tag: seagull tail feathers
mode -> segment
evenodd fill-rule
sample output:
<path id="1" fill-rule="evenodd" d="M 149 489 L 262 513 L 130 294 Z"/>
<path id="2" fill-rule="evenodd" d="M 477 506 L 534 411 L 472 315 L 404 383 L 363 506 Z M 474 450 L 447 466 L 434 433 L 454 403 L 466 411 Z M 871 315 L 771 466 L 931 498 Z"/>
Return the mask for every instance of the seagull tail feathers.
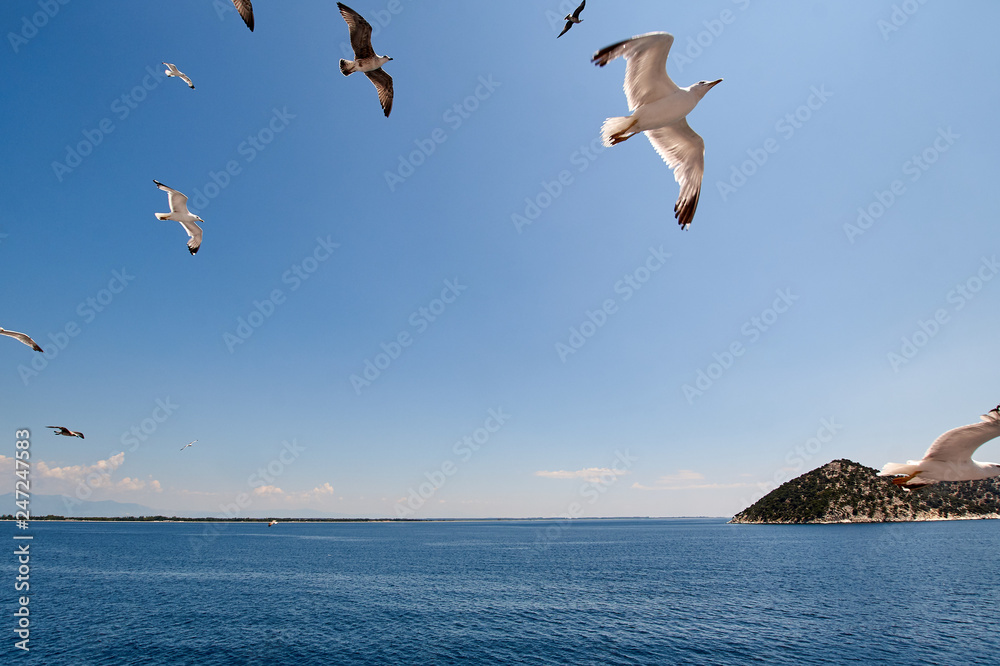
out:
<path id="1" fill-rule="evenodd" d="M 343 59 L 340 59 L 339 63 L 341 72 L 346 76 L 356 71 L 355 62 Z"/>
<path id="2" fill-rule="evenodd" d="M 166 220 L 168 219 L 170 214 L 168 213 L 155 213 L 156 218 L 160 220 Z"/>
<path id="3" fill-rule="evenodd" d="M 635 124 L 635 120 L 631 117 L 612 117 L 606 119 L 601 128 L 602 140 L 604 146 L 609 147 L 626 140 L 633 134 L 631 133 L 626 134 L 631 128 Z"/>

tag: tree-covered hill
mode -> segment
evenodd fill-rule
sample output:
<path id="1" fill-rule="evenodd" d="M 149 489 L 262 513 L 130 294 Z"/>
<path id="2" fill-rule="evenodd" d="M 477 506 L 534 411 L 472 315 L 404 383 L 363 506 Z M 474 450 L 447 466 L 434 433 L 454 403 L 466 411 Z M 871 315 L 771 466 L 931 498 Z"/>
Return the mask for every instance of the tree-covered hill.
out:
<path id="1" fill-rule="evenodd" d="M 878 471 L 847 459 L 833 461 L 783 484 L 734 517 L 732 523 L 824 523 L 847 522 L 885 522 L 980 518 L 1000 518 L 1000 478 L 972 481 L 940 483 L 912 491 L 907 491 L 891 483 L 890 478 L 877 476 Z"/>

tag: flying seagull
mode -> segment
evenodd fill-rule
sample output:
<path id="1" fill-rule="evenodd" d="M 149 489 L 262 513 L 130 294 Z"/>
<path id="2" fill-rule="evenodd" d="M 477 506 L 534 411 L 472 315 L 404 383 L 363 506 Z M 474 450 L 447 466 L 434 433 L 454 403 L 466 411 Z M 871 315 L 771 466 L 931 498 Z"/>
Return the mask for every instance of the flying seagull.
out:
<path id="1" fill-rule="evenodd" d="M 583 0 L 573 13 L 566 16 L 565 19 L 567 22 L 564 28 L 557 36 L 558 38 L 565 34 L 575 24 L 583 23 L 579 17 L 585 6 L 587 0 Z"/>
<path id="2" fill-rule="evenodd" d="M 155 213 L 156 218 L 160 220 L 173 220 L 181 223 L 190 238 L 187 245 L 191 255 L 196 255 L 201 244 L 203 232 L 201 228 L 197 225 L 196 221 L 205 222 L 199 216 L 191 214 L 188 210 L 187 205 L 188 198 L 182 193 L 159 182 L 154 179 L 153 181 L 158 188 L 168 193 L 171 213 Z"/>
<path id="3" fill-rule="evenodd" d="M 601 67 L 620 56 L 627 60 L 624 89 L 632 116 L 607 118 L 602 127 L 602 138 L 605 146 L 613 146 L 640 132 L 645 132 L 657 153 L 674 172 L 674 176 L 680 187 L 679 197 L 674 207 L 675 217 L 683 230 L 691 224 L 699 201 L 704 169 L 704 140 L 688 126 L 686 118 L 707 92 L 723 80 L 702 81 L 684 88 L 677 87 L 664 68 L 674 37 L 666 32 L 654 32 L 631 38 L 597 51 L 591 61 Z"/>
<path id="4" fill-rule="evenodd" d="M 82 432 L 72 431 L 65 427 L 61 426 L 46 426 L 58 431 L 53 434 L 58 435 L 73 437 L 78 437 L 82 439 L 86 439 L 85 438 Z"/>
<path id="5" fill-rule="evenodd" d="M 164 73 L 169 77 L 177 77 L 184 81 L 192 89 L 196 88 L 188 76 L 182 72 L 172 63 L 162 62 L 169 68 Z"/>
<path id="6" fill-rule="evenodd" d="M 18 340 L 38 352 L 43 352 L 43 349 L 30 337 L 26 334 L 1 328 L 0 326 L 0 335 L 8 336 Z"/>
<path id="7" fill-rule="evenodd" d="M 268 527 L 271 527 L 277 524 L 279 522 L 276 520 L 271 520 L 268 525 Z"/>
<path id="8" fill-rule="evenodd" d="M 253 8 L 250 0 L 232 0 L 235 7 L 249 29 L 253 33 L 254 25 Z"/>
<path id="9" fill-rule="evenodd" d="M 370 79 L 377 89 L 379 100 L 386 118 L 391 113 L 393 99 L 393 82 L 391 76 L 382 69 L 383 65 L 393 58 L 377 55 L 372 47 L 371 40 L 372 26 L 359 14 L 339 1 L 337 5 L 349 29 L 351 44 L 355 54 L 355 61 L 340 59 L 340 70 L 346 77 L 354 72 L 363 72 Z"/>
<path id="10" fill-rule="evenodd" d="M 197 439 L 192 441 L 183 447 L 182 448 L 180 451 L 182 451 L 191 446 L 196 442 L 198 441 Z"/>
<path id="11" fill-rule="evenodd" d="M 891 482 L 906 489 L 913 489 L 944 481 L 976 480 L 1000 476 L 1000 464 L 973 461 L 971 456 L 982 444 L 1000 435 L 1000 404 L 981 417 L 981 422 L 952 429 L 938 437 L 931 445 L 921 460 L 911 460 L 906 463 L 886 463 L 878 476 L 899 476 Z"/>

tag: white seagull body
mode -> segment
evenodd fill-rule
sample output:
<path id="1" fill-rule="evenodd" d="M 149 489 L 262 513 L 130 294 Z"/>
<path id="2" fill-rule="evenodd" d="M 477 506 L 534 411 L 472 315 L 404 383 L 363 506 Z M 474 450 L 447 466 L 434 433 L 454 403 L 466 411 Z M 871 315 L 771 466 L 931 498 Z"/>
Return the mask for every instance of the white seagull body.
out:
<path id="1" fill-rule="evenodd" d="M 585 6 L 587 0 L 583 0 L 573 13 L 566 16 L 564 20 L 568 21 L 557 37 L 558 38 L 565 34 L 575 24 L 583 23 L 579 17 Z"/>
<path id="2" fill-rule="evenodd" d="M 278 522 L 277 520 L 273 520 L 269 522 L 268 527 L 271 527 L 277 524 Z"/>
<path id="3" fill-rule="evenodd" d="M 86 439 L 85 438 L 82 432 L 72 431 L 65 427 L 61 426 L 46 426 L 53 429 L 58 431 L 53 434 L 58 435 L 74 437 L 78 437 L 82 439 Z"/>
<path id="4" fill-rule="evenodd" d="M 180 451 L 182 451 L 191 446 L 198 441 L 197 439 L 192 441 L 183 447 L 182 448 Z"/>
<path id="5" fill-rule="evenodd" d="M 981 417 L 981 422 L 955 428 L 939 436 L 931 445 L 921 460 L 911 460 L 906 463 L 886 463 L 878 476 L 900 476 L 893 479 L 893 483 L 907 489 L 917 488 L 943 481 L 953 481 L 976 480 L 1000 476 L 1000 464 L 973 461 L 971 456 L 982 444 L 1000 435 L 1000 405 Z"/>
<path id="6" fill-rule="evenodd" d="M 34 350 L 38 352 L 43 352 L 43 349 L 29 336 L 23 333 L 5 329 L 0 326 L 0 335 L 8 336 L 20 341 L 26 345 L 30 346 Z"/>
<path id="7" fill-rule="evenodd" d="M 376 87 L 380 103 L 386 118 L 391 113 L 393 99 L 393 82 L 391 76 L 381 69 L 384 64 L 392 60 L 392 57 L 376 55 L 371 42 L 372 26 L 359 14 L 339 1 L 337 5 L 349 29 L 351 44 L 355 54 L 355 61 L 340 59 L 340 70 L 346 77 L 354 72 L 363 72 Z"/>
<path id="8" fill-rule="evenodd" d="M 624 89 L 632 116 L 608 118 L 602 126 L 602 138 L 605 146 L 613 146 L 640 132 L 645 132 L 657 153 L 674 172 L 674 176 L 680 187 L 680 194 L 674 208 L 676 218 L 682 229 L 686 229 L 691 223 L 699 201 L 704 169 L 704 141 L 687 123 L 686 117 L 710 89 L 723 80 L 701 81 L 685 88 L 678 87 L 666 72 L 666 60 L 675 37 L 662 31 L 633 37 L 595 52 L 592 62 L 602 67 L 619 56 L 627 60 Z"/>
<path id="9" fill-rule="evenodd" d="M 199 216 L 191 214 L 188 210 L 187 205 L 188 198 L 182 193 L 159 182 L 154 179 L 153 181 L 159 189 L 168 193 L 171 213 L 155 213 L 156 219 L 178 221 L 184 228 L 190 238 L 187 245 L 191 255 L 195 255 L 201 245 L 203 233 L 201 228 L 197 225 L 196 221 L 204 222 Z"/>
<path id="10" fill-rule="evenodd" d="M 253 33 L 254 27 L 253 7 L 250 0 L 232 0 L 235 7 L 249 29 Z"/>
<path id="11" fill-rule="evenodd" d="M 169 77 L 175 77 L 179 78 L 187 84 L 192 89 L 196 88 L 189 77 L 182 72 L 172 63 L 163 62 L 162 64 L 166 65 L 168 69 L 164 73 Z"/>

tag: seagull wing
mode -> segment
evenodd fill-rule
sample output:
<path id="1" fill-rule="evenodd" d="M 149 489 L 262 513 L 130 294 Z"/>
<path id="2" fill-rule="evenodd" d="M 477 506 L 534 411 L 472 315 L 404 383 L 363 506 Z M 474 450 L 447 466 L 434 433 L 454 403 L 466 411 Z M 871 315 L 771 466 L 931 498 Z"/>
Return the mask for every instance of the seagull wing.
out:
<path id="1" fill-rule="evenodd" d="M 384 112 L 385 117 L 388 117 L 392 109 L 393 97 L 393 81 L 390 75 L 380 68 L 365 73 L 375 86 L 378 92 L 378 97 Z"/>
<path id="2" fill-rule="evenodd" d="M 46 426 L 49 428 L 54 429 L 60 431 L 54 434 L 67 435 L 71 433 L 66 427 L 60 426 Z"/>
<path id="3" fill-rule="evenodd" d="M 579 17 L 585 6 L 587 0 L 583 0 L 573 13 L 572 16 L 575 18 L 579 19 Z"/>
<path id="4" fill-rule="evenodd" d="M 665 69 L 668 55 L 674 39 L 671 34 L 663 32 L 655 32 L 634 37 L 604 48 L 594 54 L 592 62 L 602 67 L 618 57 L 623 57 L 627 60 L 624 88 L 630 111 L 634 111 L 639 106 L 660 99 L 678 91 L 678 87 L 670 78 Z"/>
<path id="5" fill-rule="evenodd" d="M 27 335 L 23 333 L 8 330 L 0 328 L 0 334 L 14 338 L 29 346 L 36 351 L 43 352 L 43 349 L 31 338 Z"/>
<path id="6" fill-rule="evenodd" d="M 661 128 L 645 132 L 656 151 L 673 172 L 680 189 L 679 197 L 674 208 L 676 219 L 684 230 L 690 225 L 698 205 L 704 169 L 704 140 L 691 129 L 684 117 L 676 122 Z"/>
<path id="7" fill-rule="evenodd" d="M 983 422 L 963 426 L 947 431 L 936 439 L 923 456 L 923 460 L 934 460 L 942 462 L 968 462 L 973 454 L 982 444 L 1000 435 L 1000 420 L 990 420 Z"/>
<path id="8" fill-rule="evenodd" d="M 190 238 L 187 244 L 190 254 L 195 255 L 200 247 L 202 240 L 203 232 L 199 225 L 192 221 L 184 221 L 180 223 L 188 234 Z"/>
<path id="9" fill-rule="evenodd" d="M 249 29 L 253 33 L 254 27 L 253 7 L 250 0 L 233 0 L 233 4 Z"/>
<path id="10" fill-rule="evenodd" d="M 170 71 L 173 75 L 176 75 L 180 73 L 178 69 L 174 64 L 165 62 L 162 62 L 162 64 L 166 65 Z"/>
<path id="11" fill-rule="evenodd" d="M 349 28 L 351 43 L 356 59 L 360 59 L 372 57 L 376 55 L 371 43 L 371 39 L 372 27 L 360 14 L 342 3 L 338 2 L 337 4 L 341 14 Z"/>
<path id="12" fill-rule="evenodd" d="M 196 88 L 195 87 L 191 79 L 184 73 L 178 72 L 178 77 L 188 85 L 192 89 Z"/>
<path id="13" fill-rule="evenodd" d="M 561 32 L 557 35 L 557 39 L 558 38 L 562 36 L 573 26 L 573 22 L 569 21 L 567 21 L 565 26 Z"/>
<path id="14" fill-rule="evenodd" d="M 182 193 L 159 182 L 154 179 L 154 182 L 158 188 L 168 193 L 169 197 L 169 205 L 172 213 L 190 214 L 187 208 L 187 196 Z"/>

